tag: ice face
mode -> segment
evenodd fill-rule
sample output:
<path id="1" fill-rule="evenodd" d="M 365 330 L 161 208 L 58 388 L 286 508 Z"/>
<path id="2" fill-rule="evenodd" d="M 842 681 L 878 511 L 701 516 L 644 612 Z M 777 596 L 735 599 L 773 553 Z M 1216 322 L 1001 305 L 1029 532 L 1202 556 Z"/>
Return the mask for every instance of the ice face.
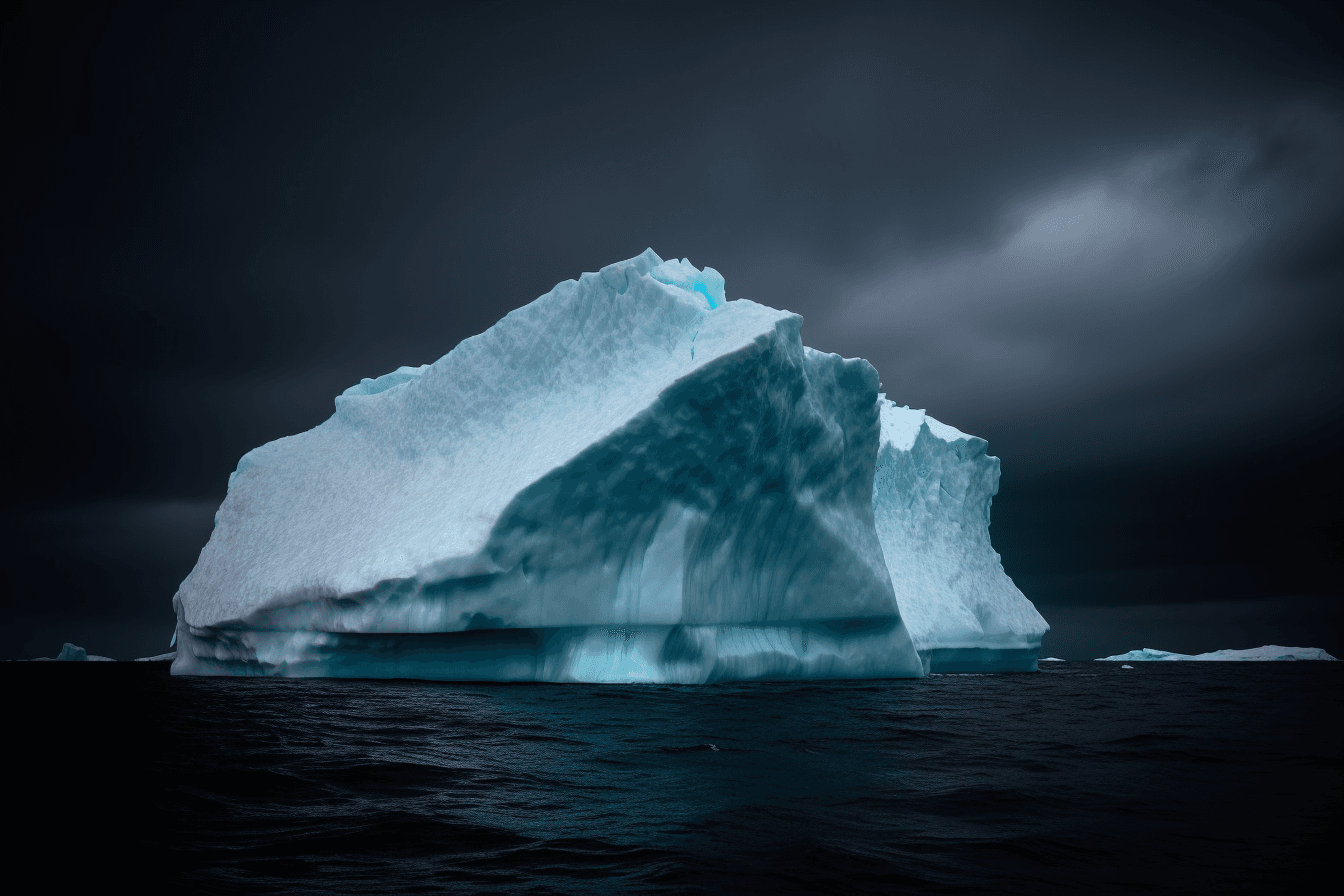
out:
<path id="1" fill-rule="evenodd" d="M 881 437 L 873 493 L 875 524 L 902 617 L 929 671 L 1006 671 L 1035 669 L 1042 637 L 1049 627 L 1034 606 L 1011 582 L 989 540 L 990 504 L 999 487 L 999 459 L 986 454 L 987 443 L 931 418 L 923 411 L 897 405 L 880 395 Z"/>
<path id="2" fill-rule="evenodd" d="M 923 665 L 902 619 L 873 521 L 873 480 L 881 423 L 873 367 L 802 347 L 799 316 L 741 300 L 726 302 L 722 276 L 684 260 L 665 262 L 651 251 L 563 284 L 430 364 L 363 381 L 337 398 L 335 415 L 315 429 L 253 449 L 238 464 L 209 542 L 173 601 L 178 614 L 176 673 L 393 676 L 570 681 L 699 681 L 765 677 L 919 676 Z"/>
<path id="3" fill-rule="evenodd" d="M 1320 648 L 1283 647 L 1274 645 L 1267 645 L 1261 647 L 1242 650 L 1225 649 L 1197 655 L 1188 655 L 1148 648 L 1136 649 L 1123 654 L 1100 658 L 1096 661 L 1116 661 L 1121 662 L 1144 661 L 1299 661 L 1303 660 L 1320 661 L 1337 661 L 1335 657 Z"/>
<path id="4" fill-rule="evenodd" d="M 56 659 L 60 661 L 88 661 L 88 656 L 85 649 L 68 642 L 64 644 L 60 653 Z"/>

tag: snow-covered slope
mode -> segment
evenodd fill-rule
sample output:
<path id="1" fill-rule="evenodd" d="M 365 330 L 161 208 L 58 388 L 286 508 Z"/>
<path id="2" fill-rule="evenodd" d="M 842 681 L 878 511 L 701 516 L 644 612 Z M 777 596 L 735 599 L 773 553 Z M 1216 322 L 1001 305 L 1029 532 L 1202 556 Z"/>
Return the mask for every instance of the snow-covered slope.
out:
<path id="1" fill-rule="evenodd" d="M 1336 661 L 1336 658 L 1319 648 L 1284 647 L 1273 645 L 1241 650 L 1225 649 L 1197 655 L 1188 655 L 1147 648 L 1133 650 L 1123 654 L 1100 658 L 1096 661 L 1286 661 L 1313 660 Z"/>
<path id="2" fill-rule="evenodd" d="M 1037 610 L 1006 575 L 989 538 L 990 506 L 999 484 L 999 459 L 986 454 L 987 442 L 933 419 L 923 411 L 899 406 L 881 396 L 881 438 L 873 496 L 875 523 L 902 617 L 930 671 L 1035 670 L 1042 637 L 1049 627 Z"/>
<path id="3" fill-rule="evenodd" d="M 800 317 L 743 300 L 727 302 L 718 273 L 649 252 L 565 283 L 430 364 L 363 381 L 337 398 L 335 415 L 315 429 L 261 446 L 240 460 L 208 545 L 173 601 L 178 614 L 176 672 L 604 681 L 703 681 L 727 678 L 920 675 L 922 665 L 901 617 L 873 523 L 873 477 L 880 431 L 876 373 L 869 364 L 803 348 Z"/>

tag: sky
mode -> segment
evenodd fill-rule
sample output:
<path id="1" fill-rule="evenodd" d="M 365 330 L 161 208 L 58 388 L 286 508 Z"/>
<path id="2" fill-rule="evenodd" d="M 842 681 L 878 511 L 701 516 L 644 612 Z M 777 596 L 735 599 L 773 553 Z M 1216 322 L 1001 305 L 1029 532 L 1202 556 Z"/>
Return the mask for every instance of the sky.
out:
<path id="1" fill-rule="evenodd" d="M 724 273 L 728 294 L 800 313 L 807 345 L 874 363 L 889 397 L 987 439 L 1003 470 L 990 533 L 1006 570 L 1052 625 L 1044 653 L 1080 660 L 1146 646 L 1186 652 L 1276 644 L 1341 650 L 1344 553 L 1344 81 L 1340 12 L 1316 3 L 623 3 L 617 4 L 115 3 L 6 6 L 1 43 L 4 349 L 12 380 L 4 391 L 0 659 L 56 654 L 65 640 L 122 660 L 166 651 L 174 624 L 170 599 L 207 540 L 231 470 L 249 448 L 320 424 L 344 387 L 401 366 L 428 363 L 558 283 L 651 248 Z"/>

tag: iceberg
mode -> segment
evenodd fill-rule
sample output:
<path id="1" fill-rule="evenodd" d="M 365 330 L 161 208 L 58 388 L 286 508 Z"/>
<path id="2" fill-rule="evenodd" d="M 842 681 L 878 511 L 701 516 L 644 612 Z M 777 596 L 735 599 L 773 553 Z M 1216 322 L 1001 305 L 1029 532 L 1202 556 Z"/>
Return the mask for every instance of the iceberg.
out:
<path id="1" fill-rule="evenodd" d="M 988 542 L 988 506 L 998 482 L 998 461 L 983 454 L 986 443 L 880 399 L 877 373 L 866 361 L 818 352 L 801 344 L 801 317 L 742 299 L 728 301 L 720 273 L 647 252 L 566 282 L 429 364 L 366 379 L 337 396 L 334 415 L 314 429 L 255 448 L 240 460 L 199 561 L 176 593 L 173 673 L 589 682 L 699 683 L 739 679 L 920 677 L 932 668 L 1033 669 L 1045 623 L 1008 580 Z M 918 415 L 910 440 L 894 434 Z"/>
<path id="2" fill-rule="evenodd" d="M 33 661 L 47 661 L 80 662 L 90 661 L 99 662 L 115 662 L 114 658 L 88 654 L 85 648 L 66 642 L 56 658 L 43 657 L 37 658 Z"/>
<path id="3" fill-rule="evenodd" d="M 1035 671 L 1043 636 L 1050 626 L 1004 572 L 999 554 L 990 546 L 990 504 L 999 487 L 1000 461 L 986 453 L 987 443 L 932 418 L 924 411 L 898 405 L 880 394 L 881 436 L 873 494 L 875 524 L 901 615 L 929 672 Z"/>
<path id="4" fill-rule="evenodd" d="M 1095 661 L 1122 662 L 1143 661 L 1337 661 L 1336 657 L 1319 648 L 1284 647 L 1273 645 L 1242 650 L 1226 649 L 1195 655 L 1188 655 L 1148 648 L 1136 649 L 1123 654 L 1100 658 Z"/>
<path id="5" fill-rule="evenodd" d="M 171 651 L 163 654 L 147 657 L 136 658 L 134 662 L 169 662 L 176 658 L 176 651 Z"/>
<path id="6" fill-rule="evenodd" d="M 173 600 L 177 614 L 175 674 L 263 674 L 506 680 L 698 682 L 748 678 L 919 676 L 924 668 L 900 614 L 873 523 L 873 475 L 880 429 L 876 371 L 868 364 L 803 347 L 800 316 L 744 300 L 726 301 L 722 276 L 684 261 L 664 261 L 651 251 L 564 283 L 428 365 L 365 380 L 337 397 L 334 416 L 307 432 L 262 445 L 241 458 L 202 555 Z"/>

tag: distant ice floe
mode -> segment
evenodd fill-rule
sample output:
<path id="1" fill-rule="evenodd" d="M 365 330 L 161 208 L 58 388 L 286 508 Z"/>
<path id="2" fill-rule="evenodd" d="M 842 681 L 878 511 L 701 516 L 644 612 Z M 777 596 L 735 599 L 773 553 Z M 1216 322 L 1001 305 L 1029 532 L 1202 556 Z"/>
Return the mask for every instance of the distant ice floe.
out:
<path id="1" fill-rule="evenodd" d="M 176 658 L 176 650 L 150 657 L 146 657 L 136 658 L 135 662 L 170 662 Z"/>
<path id="2" fill-rule="evenodd" d="M 1066 660 L 1062 658 L 1048 657 L 1044 658 L 1040 658 L 1037 662 L 1066 662 Z"/>
<path id="3" fill-rule="evenodd" d="M 55 658 L 43 657 L 37 658 L 33 661 L 52 661 L 79 662 L 88 661 L 115 662 L 113 658 L 88 654 L 85 648 L 66 642 L 59 655 Z"/>
<path id="4" fill-rule="evenodd" d="M 1302 660 L 1325 661 L 1337 661 L 1336 657 L 1319 648 L 1304 648 L 1267 645 L 1262 647 L 1243 650 L 1225 649 L 1197 655 L 1188 655 L 1148 648 L 1133 650 L 1123 654 L 1100 658 L 1096 660 L 1117 662 L 1134 661 L 1297 661 Z"/>

